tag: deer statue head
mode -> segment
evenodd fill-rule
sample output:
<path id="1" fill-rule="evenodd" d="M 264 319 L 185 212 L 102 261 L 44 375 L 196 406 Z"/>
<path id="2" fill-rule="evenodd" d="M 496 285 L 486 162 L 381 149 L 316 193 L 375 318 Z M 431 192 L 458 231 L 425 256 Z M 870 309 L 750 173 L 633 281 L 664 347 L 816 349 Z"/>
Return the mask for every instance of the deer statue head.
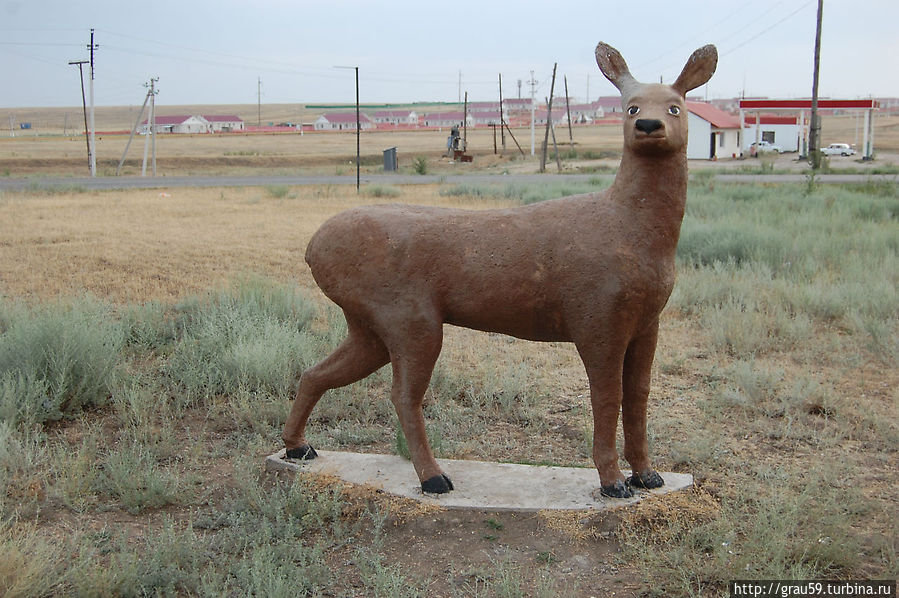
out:
<path id="1" fill-rule="evenodd" d="M 604 76 L 618 88 L 622 95 L 622 105 L 625 115 L 624 137 L 626 149 L 639 155 L 671 153 L 687 148 L 687 111 L 685 105 L 686 93 L 706 83 L 715 71 L 717 63 L 717 51 L 714 45 L 707 45 L 694 52 L 673 85 L 639 83 L 631 74 L 625 60 L 615 48 L 600 41 L 595 51 L 597 63 Z"/>

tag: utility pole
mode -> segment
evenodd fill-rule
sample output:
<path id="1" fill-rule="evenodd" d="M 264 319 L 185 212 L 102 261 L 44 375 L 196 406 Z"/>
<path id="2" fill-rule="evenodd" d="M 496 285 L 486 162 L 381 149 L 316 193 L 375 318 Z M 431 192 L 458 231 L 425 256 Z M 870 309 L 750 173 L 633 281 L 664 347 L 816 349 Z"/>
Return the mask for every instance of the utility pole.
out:
<path id="1" fill-rule="evenodd" d="M 90 146 L 92 150 L 90 153 L 90 170 L 92 178 L 96 176 L 96 153 L 95 130 L 95 114 L 94 89 L 95 67 L 94 54 L 95 50 L 99 48 L 94 42 L 94 28 L 90 29 L 90 43 L 88 47 L 90 54 Z"/>
<path id="2" fill-rule="evenodd" d="M 152 173 L 154 177 L 157 175 L 156 168 L 156 134 L 155 111 L 155 96 L 158 92 L 155 88 L 155 83 L 159 78 L 151 78 L 149 85 L 148 98 L 150 102 L 150 109 L 148 119 L 148 130 L 145 139 L 145 143 L 142 166 L 142 171 L 141 176 L 146 176 L 146 171 L 148 152 L 150 141 L 152 135 Z"/>
<path id="3" fill-rule="evenodd" d="M 820 168 L 821 162 L 819 147 L 820 141 L 819 137 L 820 131 L 820 119 L 818 115 L 818 94 L 820 50 L 822 23 L 823 0 L 818 0 L 817 7 L 817 20 L 814 53 L 814 60 L 811 117 L 811 126 L 809 138 L 809 153 L 810 163 L 814 171 Z"/>
<path id="4" fill-rule="evenodd" d="M 521 97 L 521 88 L 523 83 L 522 79 L 518 79 L 517 81 L 518 93 L 518 98 L 520 101 Z"/>
<path id="5" fill-rule="evenodd" d="M 87 118 L 87 114 L 83 75 L 83 65 L 89 61 L 70 61 L 68 65 L 77 65 L 79 69 L 83 107 L 85 137 L 87 153 L 88 165 L 90 169 L 92 163 L 91 158 L 91 148 Z"/>
<path id="6" fill-rule="evenodd" d="M 531 155 L 535 156 L 535 95 L 537 82 L 534 76 L 534 71 L 530 70 L 531 78 L 529 82 L 531 88 L 531 124 L 530 128 L 531 140 Z"/>
<path id="7" fill-rule="evenodd" d="M 122 156 L 116 170 L 116 176 L 119 176 L 120 172 L 134 136 L 140 124 L 140 120 L 150 98 L 152 92 L 148 90 L 143 103 L 131 132 Z M 148 129 L 147 134 L 149 134 L 149 130 L 152 125 L 148 117 Z M 150 84 L 144 84 L 145 87 L 150 87 Z M 153 80 L 151 78 L 151 85 Z"/>

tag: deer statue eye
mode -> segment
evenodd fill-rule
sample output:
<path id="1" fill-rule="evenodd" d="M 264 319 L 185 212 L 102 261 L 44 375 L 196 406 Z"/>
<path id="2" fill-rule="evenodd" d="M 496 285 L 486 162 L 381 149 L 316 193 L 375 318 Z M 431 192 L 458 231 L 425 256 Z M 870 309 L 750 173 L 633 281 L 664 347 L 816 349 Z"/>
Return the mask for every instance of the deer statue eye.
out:
<path id="1" fill-rule="evenodd" d="M 669 114 L 676 116 L 680 114 L 681 111 L 679 107 L 675 105 L 671 105 L 668 110 Z"/>
<path id="2" fill-rule="evenodd" d="M 627 111 L 629 115 L 633 116 L 639 113 L 640 109 L 639 107 L 635 106 L 630 106 Z"/>

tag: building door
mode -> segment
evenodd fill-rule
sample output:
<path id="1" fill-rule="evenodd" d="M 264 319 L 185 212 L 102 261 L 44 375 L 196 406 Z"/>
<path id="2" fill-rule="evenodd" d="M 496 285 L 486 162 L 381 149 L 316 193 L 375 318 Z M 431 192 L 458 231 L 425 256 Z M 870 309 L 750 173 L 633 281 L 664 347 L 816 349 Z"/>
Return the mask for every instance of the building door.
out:
<path id="1" fill-rule="evenodd" d="M 709 159 L 712 160 L 716 158 L 716 133 L 712 132 L 710 136 L 710 148 Z"/>

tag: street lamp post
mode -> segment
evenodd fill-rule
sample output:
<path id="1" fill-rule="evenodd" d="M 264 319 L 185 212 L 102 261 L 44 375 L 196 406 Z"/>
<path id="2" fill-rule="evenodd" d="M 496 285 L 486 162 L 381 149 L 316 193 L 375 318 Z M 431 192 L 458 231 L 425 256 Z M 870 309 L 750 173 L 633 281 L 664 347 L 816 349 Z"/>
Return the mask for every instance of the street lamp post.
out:
<path id="1" fill-rule="evenodd" d="M 359 91 L 359 66 L 336 66 L 333 68 L 349 69 L 353 69 L 355 73 L 356 103 L 356 183 L 357 193 L 360 193 L 360 166 L 361 162 L 360 155 L 361 144 L 360 139 L 361 131 L 360 114 Z"/>

